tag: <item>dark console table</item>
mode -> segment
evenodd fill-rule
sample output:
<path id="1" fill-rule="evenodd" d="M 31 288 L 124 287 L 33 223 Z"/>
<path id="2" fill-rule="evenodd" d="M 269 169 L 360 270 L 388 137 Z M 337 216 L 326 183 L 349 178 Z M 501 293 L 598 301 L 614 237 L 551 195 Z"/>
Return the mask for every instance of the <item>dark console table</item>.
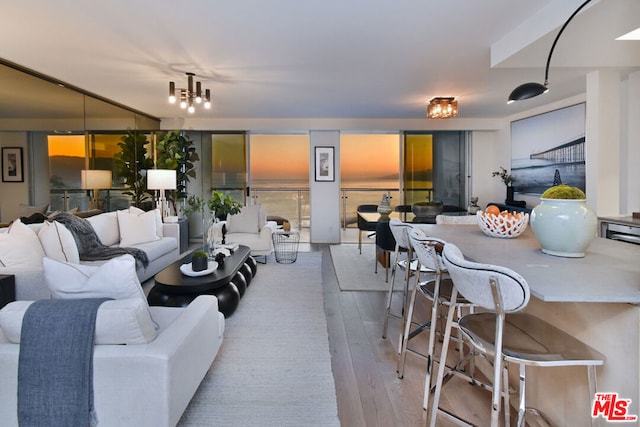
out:
<path id="1" fill-rule="evenodd" d="M 225 262 L 209 275 L 194 277 L 184 275 L 180 270 L 180 265 L 192 262 L 190 254 L 170 265 L 155 275 L 155 285 L 150 291 L 147 299 L 151 306 L 165 306 L 182 307 L 186 306 L 199 295 L 206 294 L 215 295 L 218 300 L 219 311 L 226 317 L 230 316 L 236 309 L 244 292 L 257 272 L 257 264 L 250 254 L 250 248 L 241 245 L 231 256 L 225 258 Z"/>

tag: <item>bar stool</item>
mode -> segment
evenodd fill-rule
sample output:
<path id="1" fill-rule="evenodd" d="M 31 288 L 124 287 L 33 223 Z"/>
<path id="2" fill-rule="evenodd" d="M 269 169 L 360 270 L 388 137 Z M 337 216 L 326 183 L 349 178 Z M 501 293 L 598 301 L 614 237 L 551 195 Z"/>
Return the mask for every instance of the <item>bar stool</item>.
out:
<path id="1" fill-rule="evenodd" d="M 451 295 L 454 283 L 447 277 L 448 273 L 441 260 L 440 252 L 445 245 L 444 241 L 426 236 L 424 232 L 417 228 L 412 228 L 409 234 L 410 243 L 416 255 L 420 266 L 425 266 L 434 271 L 434 279 L 419 283 L 417 278 L 412 292 L 403 334 L 400 356 L 398 360 L 398 373 L 399 379 L 403 377 L 404 368 L 407 351 L 427 359 L 427 369 L 425 380 L 423 407 L 427 410 L 431 386 L 431 378 L 433 369 L 435 345 L 436 328 L 439 308 L 443 306 L 454 305 L 456 319 L 461 318 L 463 310 L 473 312 L 475 306 L 460 295 L 451 303 Z M 418 294 L 431 301 L 431 316 L 428 322 L 412 330 L 415 304 Z M 426 329 L 430 331 L 427 351 L 426 355 L 408 346 L 410 340 Z M 461 361 L 469 359 L 464 357 L 464 350 L 461 335 L 458 348 Z M 471 382 L 472 376 L 467 374 L 459 374 Z M 454 319 L 453 325 L 458 324 Z"/>
<path id="2" fill-rule="evenodd" d="M 413 251 L 408 236 L 408 232 L 414 227 L 410 224 L 402 221 L 397 218 L 391 218 L 389 222 L 389 226 L 396 243 L 394 254 L 394 259 L 391 272 L 391 279 L 387 293 L 387 301 L 385 311 L 385 317 L 383 325 L 382 338 L 386 338 L 389 317 L 399 318 L 403 320 L 401 331 L 404 329 L 404 315 L 406 311 L 409 288 L 410 277 L 417 271 L 418 263 L 413 260 Z M 395 287 L 395 280 L 398 267 L 404 270 L 405 274 L 403 290 L 403 296 L 402 313 L 398 315 L 391 312 L 391 308 L 392 298 Z M 433 270 L 428 269 L 425 265 L 420 271 L 424 273 L 433 273 Z M 398 348 L 398 354 L 401 350 L 402 338 L 400 338 Z M 406 254 L 406 259 L 399 260 L 400 254 Z"/>
<path id="3" fill-rule="evenodd" d="M 500 410 L 500 395 L 504 400 L 505 425 L 510 425 L 509 416 L 507 362 L 519 364 L 519 401 L 517 426 L 523 426 L 526 412 L 542 415 L 539 411 L 525 407 L 526 365 L 542 367 L 573 366 L 586 366 L 588 372 L 589 402 L 596 392 L 596 366 L 603 365 L 605 358 L 601 353 L 559 329 L 536 317 L 518 312 L 525 308 L 530 298 L 529 285 L 518 273 L 504 267 L 466 261 L 458 247 L 452 244 L 446 244 L 442 255 L 443 261 L 454 283 L 451 300 L 455 301 L 459 292 L 469 300 L 490 312 L 469 314 L 458 320 L 459 328 L 478 352 L 493 360 L 493 387 L 491 413 L 491 426 L 498 426 Z M 439 364 L 434 399 L 429 425 L 435 426 L 444 374 L 444 364 Z M 441 355 L 441 359 L 446 357 L 451 333 L 453 308 L 452 304 L 449 309 Z M 596 422 L 592 417 L 592 426 Z"/>

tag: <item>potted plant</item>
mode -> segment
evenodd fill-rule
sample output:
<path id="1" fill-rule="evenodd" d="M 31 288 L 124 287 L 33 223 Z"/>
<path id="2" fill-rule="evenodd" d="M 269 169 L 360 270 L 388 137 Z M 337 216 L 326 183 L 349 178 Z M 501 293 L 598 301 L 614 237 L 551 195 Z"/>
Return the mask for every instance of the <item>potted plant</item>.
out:
<path id="1" fill-rule="evenodd" d="M 171 169 L 176 170 L 176 190 L 172 191 L 169 199 L 173 205 L 175 213 L 177 212 L 176 201 L 187 199 L 187 184 L 191 178 L 196 178 L 196 171 L 194 163 L 200 160 L 193 142 L 187 135 L 177 129 L 164 135 L 157 141 L 156 148 L 156 167 L 164 169 Z"/>
<path id="2" fill-rule="evenodd" d="M 541 196 L 540 204 L 533 208 L 530 217 L 531 228 L 542 248 L 542 252 L 552 255 L 567 257 L 584 257 L 587 248 L 596 236 L 597 230 L 597 217 L 594 211 L 587 206 L 585 193 L 579 188 L 562 184 L 548 188 Z"/>
<path id="3" fill-rule="evenodd" d="M 153 160 L 147 156 L 147 148 L 146 146 L 149 142 L 144 133 L 140 133 L 132 130 L 128 130 L 126 135 L 122 136 L 121 140 L 118 145 L 122 151 L 114 155 L 116 169 L 119 176 L 124 179 L 124 185 L 127 189 L 123 194 L 131 196 L 133 206 L 142 208 L 144 204 L 150 203 L 146 182 L 146 170 L 153 168 Z"/>
<path id="4" fill-rule="evenodd" d="M 207 202 L 199 195 L 191 195 L 186 198 L 185 204 L 182 208 L 182 213 L 186 218 L 196 213 L 200 213 L 202 217 L 203 242 L 203 246 L 207 247 L 206 246 L 207 235 L 206 230 L 208 230 L 207 224 L 209 216 L 205 214 L 205 210 L 207 206 Z"/>
<path id="5" fill-rule="evenodd" d="M 234 200 L 230 195 L 226 195 L 213 189 L 211 198 L 208 200 L 207 204 L 213 215 L 217 219 L 222 220 L 226 219 L 227 215 L 232 215 L 240 213 L 242 205 Z"/>
<path id="6" fill-rule="evenodd" d="M 206 270 L 208 267 L 208 256 L 204 250 L 197 250 L 192 254 L 191 259 L 192 270 L 195 272 Z"/>
<path id="7" fill-rule="evenodd" d="M 515 180 L 511 174 L 504 168 L 500 166 L 500 170 L 492 172 L 492 177 L 499 177 L 504 184 L 507 188 L 507 194 L 505 204 L 508 204 L 514 200 L 514 190 L 513 183 Z"/>

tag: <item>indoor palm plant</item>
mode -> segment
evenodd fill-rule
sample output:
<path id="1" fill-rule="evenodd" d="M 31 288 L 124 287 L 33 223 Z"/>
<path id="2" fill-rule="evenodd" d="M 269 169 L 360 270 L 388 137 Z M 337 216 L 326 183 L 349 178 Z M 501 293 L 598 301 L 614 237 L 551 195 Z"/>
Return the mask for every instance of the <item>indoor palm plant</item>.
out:
<path id="1" fill-rule="evenodd" d="M 567 257 L 584 257 L 587 248 L 596 236 L 597 230 L 597 217 L 593 210 L 587 206 L 586 194 L 579 188 L 561 184 L 549 188 L 541 195 L 540 204 L 533 209 L 530 218 L 531 227 L 542 248 L 542 252 L 552 255 Z"/>

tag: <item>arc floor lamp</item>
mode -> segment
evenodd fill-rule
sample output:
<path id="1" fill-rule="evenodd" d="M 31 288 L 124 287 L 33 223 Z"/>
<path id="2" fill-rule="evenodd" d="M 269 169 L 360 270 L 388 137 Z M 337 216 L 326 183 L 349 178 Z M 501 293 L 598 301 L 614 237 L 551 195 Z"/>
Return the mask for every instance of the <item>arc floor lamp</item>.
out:
<path id="1" fill-rule="evenodd" d="M 547 92 L 548 90 L 548 77 L 551 58 L 554 50 L 559 38 L 569 23 L 591 0 L 587 0 L 579 6 L 572 14 L 563 25 L 554 40 L 550 50 L 546 64 L 545 75 L 545 79 L 543 84 L 535 82 L 524 83 L 513 90 L 509 96 L 508 103 L 512 103 L 512 102 L 531 98 Z"/>

